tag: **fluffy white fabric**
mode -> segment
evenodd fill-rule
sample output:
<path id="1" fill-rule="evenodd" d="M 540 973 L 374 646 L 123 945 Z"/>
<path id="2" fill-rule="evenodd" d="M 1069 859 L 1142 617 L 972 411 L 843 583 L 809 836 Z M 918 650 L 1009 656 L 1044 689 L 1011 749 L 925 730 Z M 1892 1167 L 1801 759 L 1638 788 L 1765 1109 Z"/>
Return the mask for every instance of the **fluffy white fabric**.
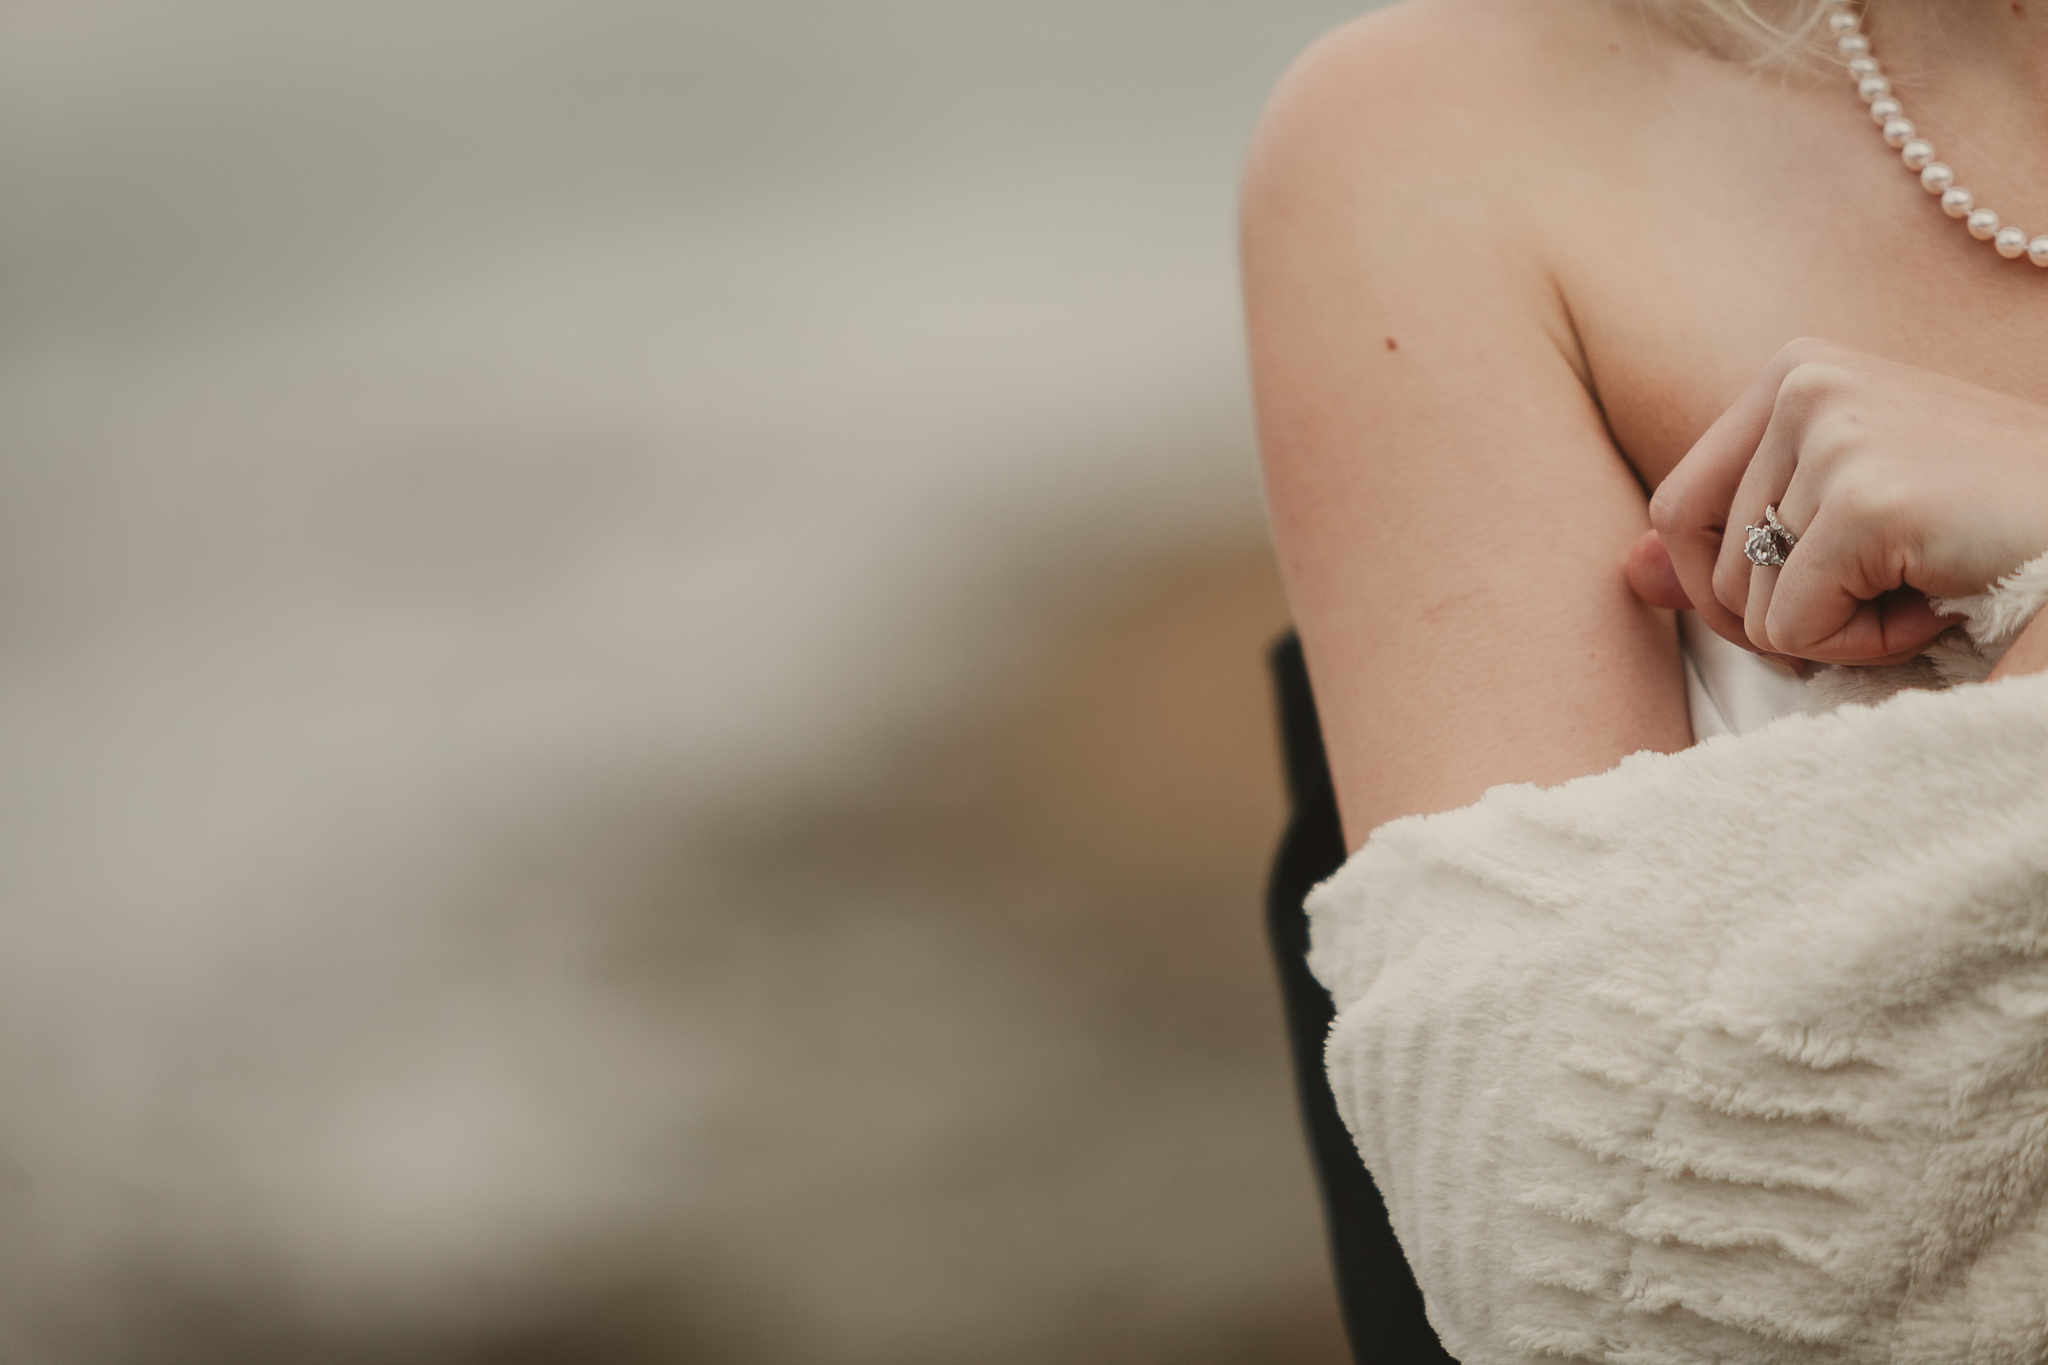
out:
<path id="1" fill-rule="evenodd" d="M 1467 809 L 1391 822 L 1310 899 L 1314 968 L 1338 1004 L 1327 1060 L 1340 1108 L 1381 1188 L 1439 1334 L 1466 1365 L 1579 1360 L 1645 1365 L 1733 1361 L 2033 1365 L 2048 1359 L 2048 691 L 2046 674 L 1787 718 L 1672 755 L 1636 754 L 1611 771 L 1553 788 L 1499 787 Z"/>
<path id="2" fill-rule="evenodd" d="M 1962 625 L 1971 641 L 1994 662 L 2048 602 L 2048 553 L 2022 565 L 1983 593 L 1965 597 L 1931 599 L 1931 604 L 1940 615 L 1956 614 L 1964 618 Z"/>

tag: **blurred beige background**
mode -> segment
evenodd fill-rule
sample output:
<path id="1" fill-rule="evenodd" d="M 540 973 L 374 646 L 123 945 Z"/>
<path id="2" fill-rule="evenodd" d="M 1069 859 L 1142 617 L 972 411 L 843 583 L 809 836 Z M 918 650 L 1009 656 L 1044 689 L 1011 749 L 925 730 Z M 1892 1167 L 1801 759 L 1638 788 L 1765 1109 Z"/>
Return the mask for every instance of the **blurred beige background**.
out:
<path id="1" fill-rule="evenodd" d="M 1244 390 L 1230 240 L 1235 170 L 1261 98 L 1295 50 L 1357 6 L 1306 0 L 752 2 L 0 0 L 0 737 L 5 941 L 0 956 L 0 1358 L 14 1365 L 350 1362 L 841 1365 L 1341 1361 L 1341 1348 L 1258 923 L 1258 888 L 1281 809 L 1260 653 L 1286 616 L 1267 560 Z"/>

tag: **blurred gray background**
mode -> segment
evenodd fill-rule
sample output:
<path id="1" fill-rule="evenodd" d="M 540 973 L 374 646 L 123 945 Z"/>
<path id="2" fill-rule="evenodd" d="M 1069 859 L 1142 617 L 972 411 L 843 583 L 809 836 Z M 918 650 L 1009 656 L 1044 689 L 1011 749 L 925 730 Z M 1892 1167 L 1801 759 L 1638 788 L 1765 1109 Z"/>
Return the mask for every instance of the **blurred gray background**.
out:
<path id="1" fill-rule="evenodd" d="M 1242 370 L 1232 253 L 1234 177 L 1260 102 L 1292 54 L 1359 0 L 357 1 L 0 0 L 0 879 L 0 1358 L 14 1365 L 349 1362 L 841 1365 L 1340 1361 L 1341 1347 L 1256 914 L 1281 807 L 1260 652 L 1285 619 L 1264 540 Z"/>

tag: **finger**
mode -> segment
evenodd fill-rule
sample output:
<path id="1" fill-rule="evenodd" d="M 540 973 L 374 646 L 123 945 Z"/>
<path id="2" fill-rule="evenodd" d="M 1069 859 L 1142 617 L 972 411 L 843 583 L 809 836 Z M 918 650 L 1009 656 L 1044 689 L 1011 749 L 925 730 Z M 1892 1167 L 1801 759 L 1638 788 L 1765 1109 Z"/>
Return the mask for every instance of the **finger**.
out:
<path id="1" fill-rule="evenodd" d="M 1776 567 L 1752 566 L 1747 586 L 1748 594 L 1743 619 L 1748 643 L 1759 652 L 1781 652 L 1773 642 L 1767 627 L 1774 586 L 1780 572 Z"/>
<path id="2" fill-rule="evenodd" d="M 1801 365 L 1834 350 L 1823 343 L 1799 340 L 1781 349 L 1736 400 L 1713 423 L 1659 487 L 1650 505 L 1652 524 L 1659 531 L 1681 583 L 1703 622 L 1729 640 L 1748 647 L 1742 616 L 1746 603 L 1746 591 L 1724 599 L 1716 594 L 1716 575 L 1726 541 L 1732 541 L 1735 554 L 1741 553 L 1741 522 L 1732 520 L 1730 510 L 1746 472 L 1769 429 L 1786 377 Z M 1739 577 L 1746 590 L 1746 572 Z"/>
<path id="3" fill-rule="evenodd" d="M 1760 615 L 1746 615 L 1746 620 L 1779 650 L 1809 659 L 1804 651 L 1848 626 L 1857 606 L 1892 585 L 1877 585 L 1859 597 L 1844 589 L 1848 585 L 1829 577 L 1842 571 L 1843 529 L 1837 519 L 1827 519 L 1817 535 L 1814 530 L 1827 489 L 1827 471 L 1813 464 L 1795 465 L 1774 501 L 1779 522 L 1793 532 L 1796 543 L 1786 556 L 1786 563 L 1775 570 L 1755 569 L 1756 573 L 1771 572 L 1772 582 Z M 1858 578 L 1857 587 L 1866 586 L 1866 580 Z"/>
<path id="4" fill-rule="evenodd" d="M 1771 570 L 1751 564 L 1746 551 L 1748 527 L 1765 524 L 1767 507 L 1778 506 L 1779 519 L 1797 538 L 1800 526 L 1784 519 L 1783 497 L 1798 468 L 1799 445 L 1806 423 L 1801 404 L 1782 402 L 1782 395 L 1731 500 L 1728 529 L 1719 550 L 1713 576 L 1716 599 L 1744 617 L 1749 641 L 1756 644 L 1762 632 L 1762 618 L 1752 614 L 1756 601 L 1750 585 L 1755 574 Z M 1767 602 L 1771 591 L 1767 586 L 1764 596 Z"/>
<path id="5" fill-rule="evenodd" d="M 1822 507 L 1777 576 L 1766 611 L 1763 633 L 1779 650 L 1822 662 L 1861 664 L 1900 662 L 1911 658 L 1954 620 L 1935 613 L 1922 593 L 1903 584 L 1903 566 L 1890 560 L 1886 550 Z M 1788 506 L 1808 495 L 1796 486 L 1787 493 Z"/>
<path id="6" fill-rule="evenodd" d="M 1768 425 L 1772 387 L 1765 384 L 1766 373 L 1713 423 L 1659 487 L 1651 505 L 1651 518 L 1682 589 L 1704 623 L 1725 637 L 1739 642 L 1746 639 L 1740 616 L 1721 602 L 1714 592 L 1715 570 L 1728 524 L 1728 509 L 1749 460 Z"/>
<path id="7" fill-rule="evenodd" d="M 1637 597 L 1650 606 L 1671 609 L 1688 609 L 1691 603 L 1676 575 L 1670 558 L 1658 533 L 1653 530 L 1644 533 L 1635 544 L 1625 565 L 1626 580 Z"/>
<path id="8" fill-rule="evenodd" d="M 1799 646 L 1799 656 L 1816 662 L 1868 666 L 1908 662 L 1922 653 L 1929 642 L 1954 622 L 1954 618 L 1938 616 L 1918 589 L 1900 588 L 1868 601 L 1856 601 L 1847 620 L 1835 633 Z M 1780 611 L 1787 611 L 1782 585 L 1773 596 Z M 1766 627 L 1775 634 L 1777 627 Z"/>

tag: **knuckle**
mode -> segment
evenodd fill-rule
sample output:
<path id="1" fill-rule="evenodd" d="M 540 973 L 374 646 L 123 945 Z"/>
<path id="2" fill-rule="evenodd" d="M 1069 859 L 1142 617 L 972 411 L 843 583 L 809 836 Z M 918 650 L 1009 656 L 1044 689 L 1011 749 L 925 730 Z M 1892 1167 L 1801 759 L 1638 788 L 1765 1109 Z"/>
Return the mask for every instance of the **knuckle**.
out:
<path id="1" fill-rule="evenodd" d="M 1846 391 L 1853 379 L 1853 372 L 1844 366 L 1825 359 L 1807 359 L 1793 365 L 1781 379 L 1777 392 L 1776 407 L 1781 410 L 1789 409 L 1796 414 L 1811 414 L 1831 399 Z"/>
<path id="2" fill-rule="evenodd" d="M 1839 354 L 1841 348 L 1832 343 L 1810 335 L 1801 335 L 1780 347 L 1774 358 L 1776 364 L 1788 368 L 1812 361 L 1823 360 Z"/>
<path id="3" fill-rule="evenodd" d="M 1800 444 L 1798 455 L 1800 464 L 1817 464 L 1824 468 L 1832 468 L 1843 463 L 1861 446 L 1865 433 L 1862 423 L 1846 412 L 1832 411 L 1818 416 L 1810 423 Z"/>

